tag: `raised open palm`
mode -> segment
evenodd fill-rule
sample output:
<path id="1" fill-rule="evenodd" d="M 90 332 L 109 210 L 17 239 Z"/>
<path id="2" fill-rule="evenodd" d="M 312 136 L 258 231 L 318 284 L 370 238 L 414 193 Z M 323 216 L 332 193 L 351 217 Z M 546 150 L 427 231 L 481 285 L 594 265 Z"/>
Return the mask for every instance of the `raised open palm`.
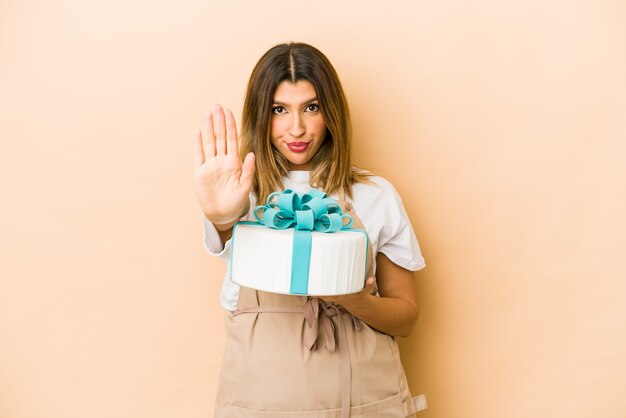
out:
<path id="1" fill-rule="evenodd" d="M 235 120 L 231 111 L 226 108 L 225 112 L 220 105 L 216 105 L 212 113 L 208 113 L 203 120 L 202 127 L 196 131 L 194 143 L 195 187 L 197 196 L 201 207 L 207 219 L 217 225 L 223 225 L 231 223 L 245 214 L 249 206 L 249 194 L 252 188 L 252 182 L 255 168 L 254 153 L 247 153 L 242 165 L 239 157 L 238 140 Z"/>

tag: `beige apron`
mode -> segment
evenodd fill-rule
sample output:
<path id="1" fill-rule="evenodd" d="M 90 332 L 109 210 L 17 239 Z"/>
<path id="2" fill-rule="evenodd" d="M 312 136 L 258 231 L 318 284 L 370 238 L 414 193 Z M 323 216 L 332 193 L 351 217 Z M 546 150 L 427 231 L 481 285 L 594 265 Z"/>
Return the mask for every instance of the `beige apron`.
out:
<path id="1" fill-rule="evenodd" d="M 214 414 L 215 418 L 342 418 L 353 417 L 399 418 L 414 417 L 415 412 L 426 408 L 425 396 L 411 397 L 395 339 L 371 328 L 341 307 L 315 297 L 284 295 L 255 290 L 241 286 L 237 311 L 226 316 L 227 339 Z M 339 199 L 339 203 L 354 219 L 353 228 L 365 229 L 349 203 Z M 372 264 L 373 250 L 368 243 L 367 277 L 373 277 Z"/>

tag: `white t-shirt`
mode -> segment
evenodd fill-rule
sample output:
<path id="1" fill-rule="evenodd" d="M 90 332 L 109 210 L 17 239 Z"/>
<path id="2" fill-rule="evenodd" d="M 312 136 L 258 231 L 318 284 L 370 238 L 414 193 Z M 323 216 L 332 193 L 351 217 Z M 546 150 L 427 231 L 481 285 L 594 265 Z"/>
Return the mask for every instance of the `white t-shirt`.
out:
<path id="1" fill-rule="evenodd" d="M 350 201 L 356 214 L 361 220 L 368 235 L 375 254 L 381 252 L 394 263 L 408 270 L 415 271 L 425 268 L 425 263 L 420 250 L 419 245 L 399 195 L 391 183 L 379 176 L 373 176 L 369 179 L 375 184 L 356 183 L 352 188 L 353 197 Z M 237 306 L 239 291 L 239 286 L 230 281 L 230 266 L 231 240 L 227 240 L 223 247 L 216 228 L 202 215 L 204 230 L 203 245 L 209 253 L 220 258 L 226 263 L 227 269 L 223 282 L 220 299 L 223 307 L 233 312 Z M 291 171 L 283 180 L 284 187 L 300 193 L 307 193 L 311 188 L 309 181 L 310 171 Z M 257 204 L 255 196 L 251 192 L 250 201 L 250 210 L 244 220 L 254 220 L 253 211 Z M 373 260 L 374 273 L 376 270 L 376 259 L 374 255 Z"/>

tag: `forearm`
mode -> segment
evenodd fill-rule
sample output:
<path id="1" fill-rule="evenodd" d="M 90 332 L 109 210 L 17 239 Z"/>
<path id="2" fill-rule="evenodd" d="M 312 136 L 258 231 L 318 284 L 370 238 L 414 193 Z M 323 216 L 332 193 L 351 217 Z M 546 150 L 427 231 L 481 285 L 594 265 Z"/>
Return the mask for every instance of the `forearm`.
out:
<path id="1" fill-rule="evenodd" d="M 322 299 L 341 305 L 356 317 L 362 320 L 374 329 L 393 336 L 408 336 L 413 328 L 418 316 L 418 306 L 415 291 L 414 276 L 413 272 L 400 267 L 392 262 L 383 253 L 378 253 L 376 257 L 377 267 L 376 278 L 379 296 L 373 295 L 374 289 L 374 278 L 369 276 L 362 291 L 352 294 L 326 297 Z"/>
<path id="2" fill-rule="evenodd" d="M 388 335 L 405 337 L 409 335 L 413 328 L 418 316 L 418 307 L 414 302 L 400 298 L 390 297 L 380 297 L 373 295 L 365 295 L 365 296 L 349 300 L 342 301 L 342 305 L 356 317 L 362 320 L 373 328 Z"/>

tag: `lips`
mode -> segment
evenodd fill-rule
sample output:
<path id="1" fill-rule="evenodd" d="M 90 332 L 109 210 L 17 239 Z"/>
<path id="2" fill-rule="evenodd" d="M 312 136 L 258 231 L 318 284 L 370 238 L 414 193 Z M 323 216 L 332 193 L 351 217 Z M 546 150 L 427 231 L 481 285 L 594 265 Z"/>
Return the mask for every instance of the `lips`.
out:
<path id="1" fill-rule="evenodd" d="M 293 152 L 299 153 L 304 152 L 308 148 L 309 144 L 308 142 L 290 142 L 292 143 L 287 143 L 288 148 Z"/>

